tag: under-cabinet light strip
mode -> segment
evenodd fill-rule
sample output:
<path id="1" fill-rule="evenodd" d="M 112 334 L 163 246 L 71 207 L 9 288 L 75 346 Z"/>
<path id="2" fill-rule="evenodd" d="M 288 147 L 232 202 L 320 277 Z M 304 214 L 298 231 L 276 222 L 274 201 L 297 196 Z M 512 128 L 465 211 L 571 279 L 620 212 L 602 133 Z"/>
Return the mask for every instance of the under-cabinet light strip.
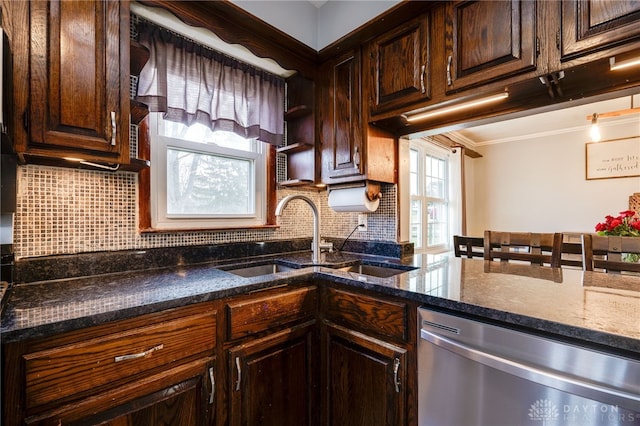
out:
<path id="1" fill-rule="evenodd" d="M 640 57 L 637 57 L 617 62 L 615 57 L 610 57 L 610 71 L 614 71 L 628 68 L 636 66 L 640 66 Z"/>
<path id="2" fill-rule="evenodd" d="M 419 121 L 436 116 L 446 114 L 487 104 L 503 100 L 509 97 L 509 93 L 505 91 L 501 93 L 477 99 L 452 105 L 447 107 L 433 109 L 411 115 L 405 115 L 404 118 L 409 122 Z"/>

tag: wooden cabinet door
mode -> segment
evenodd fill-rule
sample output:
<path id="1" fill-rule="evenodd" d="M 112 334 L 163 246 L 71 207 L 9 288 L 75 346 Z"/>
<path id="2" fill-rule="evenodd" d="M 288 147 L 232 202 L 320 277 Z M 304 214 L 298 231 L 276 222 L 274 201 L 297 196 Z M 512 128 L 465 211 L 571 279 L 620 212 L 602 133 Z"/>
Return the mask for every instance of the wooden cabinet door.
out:
<path id="1" fill-rule="evenodd" d="M 319 75 L 322 80 L 320 102 L 321 117 L 320 117 L 322 152 L 322 182 L 328 184 L 337 183 L 340 178 L 348 178 L 359 177 L 363 175 L 363 150 L 361 96 L 361 55 L 360 50 L 353 50 L 325 63 L 321 68 Z"/>
<path id="2" fill-rule="evenodd" d="M 18 150 L 30 154 L 61 158 L 72 157 L 101 161 L 124 163 L 128 162 L 129 132 L 128 81 L 129 75 L 128 2 L 115 0 L 101 1 L 41 0 L 30 2 L 30 96 L 28 125 L 30 137 L 27 147 L 18 147 Z"/>
<path id="3" fill-rule="evenodd" d="M 445 20 L 446 92 L 451 93 L 462 89 L 480 85 L 536 69 L 537 56 L 536 27 L 536 2 L 527 0 L 492 1 L 459 1 L 446 3 Z"/>
<path id="4" fill-rule="evenodd" d="M 141 401 L 136 401 L 124 408 L 125 413 L 102 424 L 112 426 L 204 426 L 212 424 L 212 419 L 215 394 L 210 386 L 215 386 L 213 378 L 213 366 L 210 366 L 203 374 L 150 395 Z M 152 402 L 146 406 L 144 400 Z"/>
<path id="5" fill-rule="evenodd" d="M 372 97 L 370 104 L 373 113 L 427 99 L 430 95 L 429 72 L 429 28 L 428 15 L 425 14 L 373 40 L 369 48 L 369 52 L 372 68 L 370 73 L 372 85 L 371 89 Z"/>
<path id="6" fill-rule="evenodd" d="M 328 381 L 324 387 L 327 391 L 325 406 L 328 425 L 336 425 L 398 426 L 406 424 L 407 392 L 406 388 L 407 378 L 407 370 L 406 350 L 398 347 L 339 326 L 332 325 L 326 327 L 323 338 L 326 349 L 326 356 L 325 376 Z"/>
<path id="7" fill-rule="evenodd" d="M 637 47 L 640 40 L 640 2 L 633 0 L 566 0 L 561 3 L 562 40 L 561 45 L 561 60 L 569 60 L 585 54 L 594 52 L 634 41 Z"/>
<path id="8" fill-rule="evenodd" d="M 317 416 L 314 409 L 315 393 L 313 386 L 313 373 L 315 369 L 312 362 L 314 352 L 313 337 L 314 321 L 308 322 L 232 348 L 228 352 L 229 374 L 230 425 L 293 426 L 299 426 L 317 424 Z"/>
<path id="9" fill-rule="evenodd" d="M 35 413 L 26 417 L 23 423 L 30 426 L 67 425 L 92 425 L 96 424 L 115 426 L 204 426 L 213 424 L 214 416 L 215 377 L 213 361 L 209 359 L 202 359 L 181 367 L 167 370 L 161 379 L 142 379 L 140 384 L 126 385 L 119 389 L 96 395 L 91 398 L 67 405 L 53 406 L 41 414 Z M 146 385 L 148 393 L 118 405 L 118 400 L 128 392 L 137 392 Z M 165 383 L 163 388 L 156 387 L 156 383 L 161 382 Z"/>

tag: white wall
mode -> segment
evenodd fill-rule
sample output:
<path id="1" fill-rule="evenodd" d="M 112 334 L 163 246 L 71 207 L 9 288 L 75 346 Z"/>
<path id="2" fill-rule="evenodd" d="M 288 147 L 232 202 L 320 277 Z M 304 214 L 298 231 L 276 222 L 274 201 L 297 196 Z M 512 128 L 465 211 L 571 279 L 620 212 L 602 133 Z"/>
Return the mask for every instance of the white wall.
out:
<path id="1" fill-rule="evenodd" d="M 329 0 L 319 9 L 318 22 L 318 51 L 364 24 L 400 2 L 399 0 L 361 0 L 357 1 L 351 0 Z"/>
<path id="2" fill-rule="evenodd" d="M 585 180 L 585 145 L 588 137 L 585 132 L 577 130 L 569 133 L 484 146 L 476 148 L 484 157 L 476 159 L 467 159 L 466 175 L 467 179 L 467 234 L 481 236 L 485 229 L 509 231 L 554 232 L 594 232 L 594 226 L 609 214 L 614 215 L 628 208 L 628 197 L 633 193 L 640 192 L 640 177 L 593 180 Z M 616 129 L 610 127 L 607 131 L 607 138 L 611 139 L 635 136 Z"/>
<path id="3" fill-rule="evenodd" d="M 349 33 L 393 6 L 401 0 L 329 0 L 318 9 L 308 1 L 288 0 L 232 0 L 233 3 L 250 13 L 314 49 L 318 51 Z"/>
<path id="4" fill-rule="evenodd" d="M 312 48 L 318 50 L 317 46 L 318 42 L 318 9 L 307 1 L 290 1 L 272 0 L 268 1 L 244 0 L 232 0 L 233 3 L 242 8 L 251 14 L 259 18 Z"/>

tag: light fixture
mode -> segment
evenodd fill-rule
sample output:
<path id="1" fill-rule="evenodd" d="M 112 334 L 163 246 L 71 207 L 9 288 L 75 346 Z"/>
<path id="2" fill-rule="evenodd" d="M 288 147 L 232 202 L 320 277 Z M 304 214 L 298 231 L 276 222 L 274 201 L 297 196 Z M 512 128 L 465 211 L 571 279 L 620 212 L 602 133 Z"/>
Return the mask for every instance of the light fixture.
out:
<path id="1" fill-rule="evenodd" d="M 71 157 L 65 157 L 62 159 L 69 161 L 97 168 L 110 171 L 116 171 L 120 168 L 120 164 L 116 164 L 111 166 L 86 161 L 82 159 Z"/>
<path id="2" fill-rule="evenodd" d="M 633 94 L 630 98 L 630 108 L 628 109 L 621 110 L 602 113 L 594 113 L 591 115 L 585 116 L 587 120 L 591 121 L 590 133 L 590 137 L 592 142 L 597 142 L 601 140 L 600 129 L 599 130 L 598 120 L 602 120 L 602 119 L 621 116 L 636 113 L 640 113 L 640 107 L 634 109 Z"/>
<path id="3" fill-rule="evenodd" d="M 402 115 L 409 123 L 424 120 L 432 117 L 450 113 L 475 107 L 482 105 L 499 101 L 509 97 L 509 93 L 506 91 L 500 93 L 464 102 L 458 103 L 452 105 L 439 108 L 435 108 L 409 115 Z"/>
<path id="4" fill-rule="evenodd" d="M 610 70 L 612 71 L 624 69 L 636 66 L 640 66 L 640 57 L 636 57 L 621 61 L 617 62 L 615 56 L 610 58 Z"/>
<path id="5" fill-rule="evenodd" d="M 591 123 L 590 133 L 591 141 L 594 142 L 598 142 L 601 140 L 601 136 L 599 128 L 597 123 L 598 115 L 597 113 L 594 113 L 591 120 L 592 124 Z"/>

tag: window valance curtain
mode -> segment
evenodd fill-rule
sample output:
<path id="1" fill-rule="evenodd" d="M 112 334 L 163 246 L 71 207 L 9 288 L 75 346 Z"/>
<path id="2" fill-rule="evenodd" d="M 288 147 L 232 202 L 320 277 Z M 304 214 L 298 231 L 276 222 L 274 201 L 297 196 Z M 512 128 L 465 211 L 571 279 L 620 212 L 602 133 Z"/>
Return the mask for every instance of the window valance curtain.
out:
<path id="1" fill-rule="evenodd" d="M 284 79 L 248 65 L 147 22 L 140 22 L 138 26 L 139 42 L 150 49 L 150 57 L 138 79 L 137 99 L 149 106 L 150 111 L 163 112 L 166 120 L 180 122 L 186 125 L 200 123 L 214 130 L 230 131 L 246 138 L 256 138 L 261 141 L 280 146 L 283 138 Z"/>

